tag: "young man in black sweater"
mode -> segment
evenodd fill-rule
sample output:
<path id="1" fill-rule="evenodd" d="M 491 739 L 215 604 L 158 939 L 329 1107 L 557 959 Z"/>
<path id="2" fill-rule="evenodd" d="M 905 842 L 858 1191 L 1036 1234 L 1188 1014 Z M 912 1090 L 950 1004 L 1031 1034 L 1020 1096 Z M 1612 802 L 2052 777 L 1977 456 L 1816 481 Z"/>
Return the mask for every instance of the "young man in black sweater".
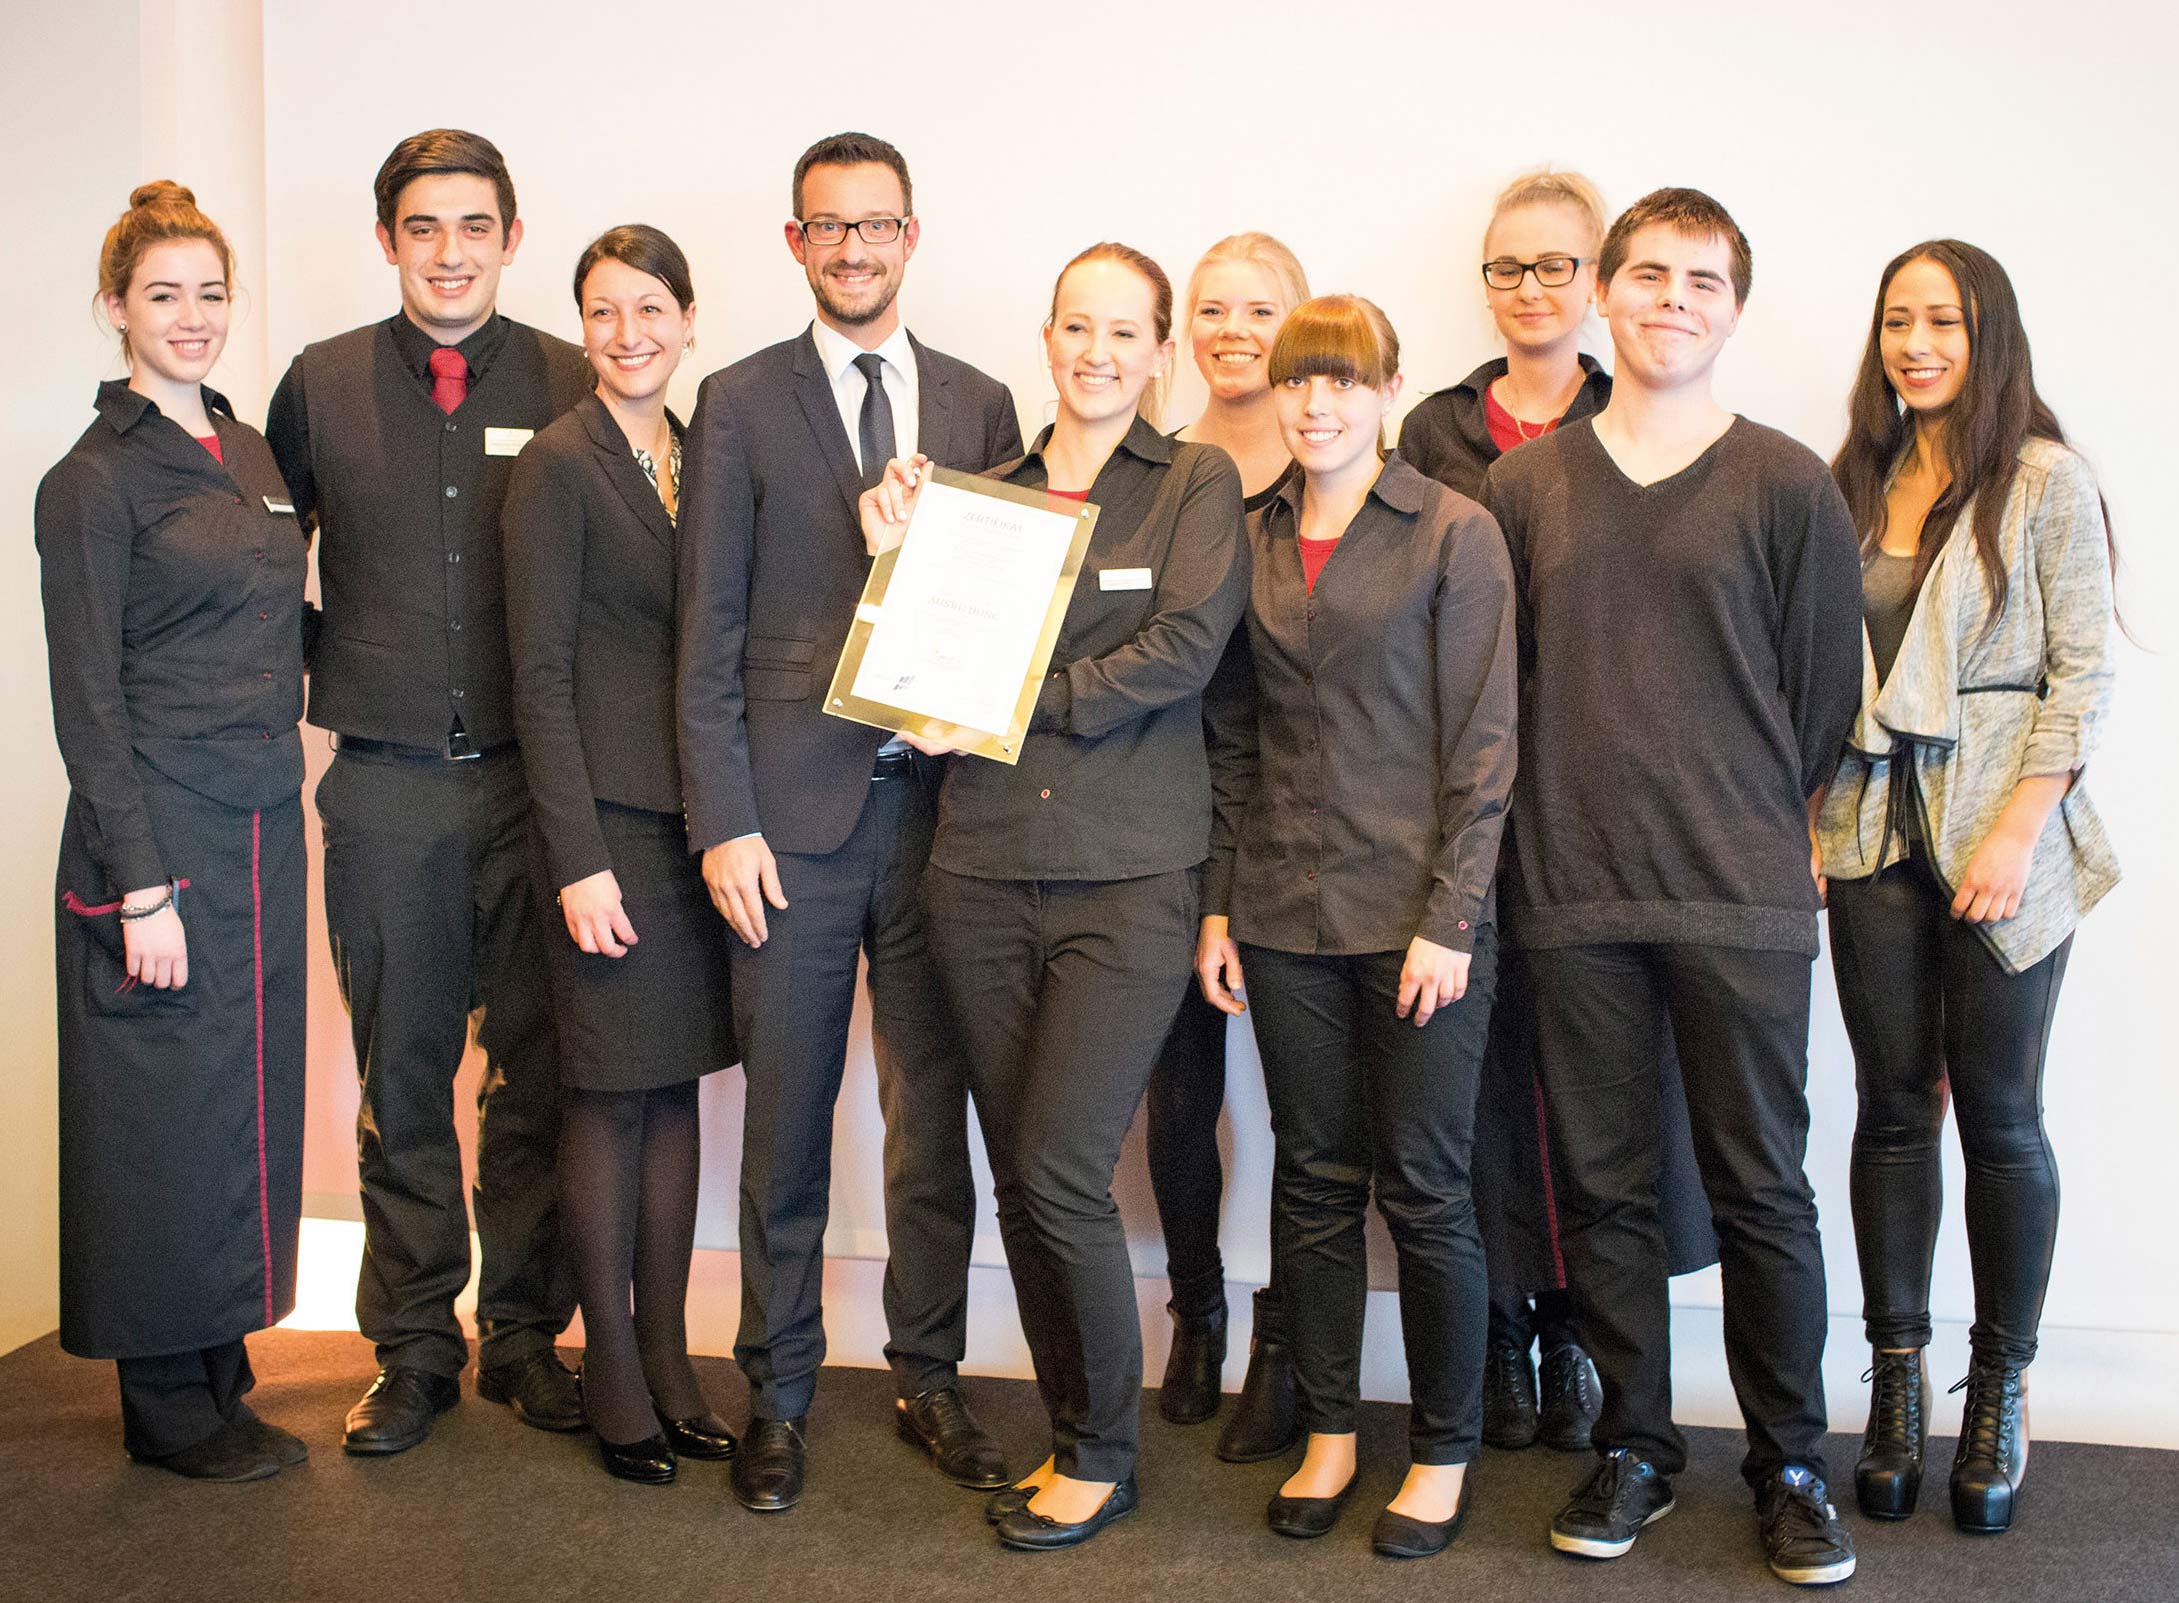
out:
<path id="1" fill-rule="evenodd" d="M 1721 1249 L 1726 1350 L 1749 1441 L 1745 1463 L 1771 1568 L 1789 1582 L 1820 1585 L 1850 1576 L 1855 1555 L 1824 1490 L 1822 1360 L 1828 1312 L 1814 1201 L 1804 1173 L 1810 965 L 1819 945 L 1805 801 L 1831 769 L 1856 707 L 1860 681 L 1860 567 L 1848 512 L 1822 461 L 1784 435 L 1730 414 L 1713 398 L 1712 367 L 1736 325 L 1752 276 L 1747 240 L 1720 205 L 1695 190 L 1667 189 L 1646 196 L 1616 222 L 1601 249 L 1599 303 L 1615 337 L 1616 385 L 1606 409 L 1494 463 L 1483 492 L 1509 543 L 1520 593 L 1519 765 L 1513 804 L 1517 879 L 1506 900 L 1536 980 L 1540 1072 L 1568 1186 L 1566 1248 L 1582 1331 L 1604 1381 L 1595 1470 L 1551 1524 L 1553 1546 L 1584 1557 L 1615 1558 L 1672 1505 L 1669 1477 L 1685 1467 L 1685 1442 L 1671 1422 L 1667 1272 L 1655 1191 L 1661 1037 L 1669 1023 Z"/>

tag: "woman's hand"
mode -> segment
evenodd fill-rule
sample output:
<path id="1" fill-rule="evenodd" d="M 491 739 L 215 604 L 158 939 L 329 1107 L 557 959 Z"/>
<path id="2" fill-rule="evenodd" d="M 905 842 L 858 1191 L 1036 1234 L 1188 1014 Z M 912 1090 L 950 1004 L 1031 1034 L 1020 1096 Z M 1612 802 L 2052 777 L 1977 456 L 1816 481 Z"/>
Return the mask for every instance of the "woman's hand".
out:
<path id="1" fill-rule="evenodd" d="M 150 916 L 121 921 L 126 972 L 134 982 L 160 989 L 181 989 L 187 984 L 188 966 L 186 935 L 177 910 L 170 904 Z M 124 911 L 155 905 L 172 894 L 170 885 L 162 884 L 129 892 L 123 898 Z"/>
<path id="2" fill-rule="evenodd" d="M 920 453 L 909 459 L 891 458 L 880 481 L 858 499 L 858 510 L 867 554 L 874 557 L 900 544 L 918 492 L 931 464 L 928 457 Z"/>
<path id="3" fill-rule="evenodd" d="M 1203 996 L 1214 1007 L 1227 1014 L 1238 1015 L 1245 1012 L 1244 979 L 1236 942 L 1229 935 L 1230 919 L 1222 915 L 1209 915 L 1202 919 L 1196 956 L 1196 973 Z"/>
<path id="4" fill-rule="evenodd" d="M 895 732 L 898 737 L 916 751 L 931 757 L 942 757 L 963 749 L 977 737 L 977 732 L 967 730 L 957 725 L 941 724 L 933 722 L 922 732 L 904 729 Z"/>
<path id="5" fill-rule="evenodd" d="M 1411 941 L 1401 973 L 1396 1012 L 1403 1019 L 1412 1013 L 1416 1027 L 1424 1027 L 1439 1008 L 1459 1001 L 1466 992 L 1471 961 L 1470 953 L 1455 951 L 1418 936 Z"/>
<path id="6" fill-rule="evenodd" d="M 607 869 L 562 887 L 559 898 L 569 936 L 584 952 L 618 958 L 625 956 L 627 947 L 638 943 L 638 937 L 625 913 L 615 873 Z"/>
<path id="7" fill-rule="evenodd" d="M 2036 837 L 2006 829 L 2002 816 L 1999 824 L 1987 835 L 1971 857 L 1950 908 L 1953 917 L 1969 923 L 1995 922 L 2016 915 L 2028 876 Z"/>
<path id="8" fill-rule="evenodd" d="M 702 874 L 714 907 L 729 923 L 736 935 L 752 948 L 761 946 L 768 937 L 764 903 L 783 911 L 789 906 L 781 885 L 775 857 L 760 834 L 719 843 L 702 854 Z"/>

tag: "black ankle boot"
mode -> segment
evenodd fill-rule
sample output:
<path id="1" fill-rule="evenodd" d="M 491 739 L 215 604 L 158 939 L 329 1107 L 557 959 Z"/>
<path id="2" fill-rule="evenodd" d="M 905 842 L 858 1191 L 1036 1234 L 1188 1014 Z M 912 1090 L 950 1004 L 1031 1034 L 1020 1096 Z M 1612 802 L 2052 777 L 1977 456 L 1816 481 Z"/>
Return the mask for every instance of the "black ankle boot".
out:
<path id="1" fill-rule="evenodd" d="M 1300 1436 L 1297 1383 L 1291 1353 L 1286 1343 L 1277 1302 L 1262 1289 L 1255 1293 L 1250 1357 L 1242 1392 L 1216 1446 L 1217 1457 L 1230 1463 L 1259 1462 L 1285 1452 Z"/>
<path id="2" fill-rule="evenodd" d="M 1517 1451 L 1535 1443 L 1539 1430 L 1538 1382 L 1529 1347 L 1493 1329 L 1487 1345 L 1482 1382 L 1482 1440 L 1492 1448 Z"/>
<path id="3" fill-rule="evenodd" d="M 1212 1314 L 1188 1318 L 1169 1308 L 1174 1327 L 1174 1336 L 1159 1394 L 1159 1411 L 1166 1420 L 1178 1424 L 1196 1424 L 1216 1415 L 1222 1399 L 1221 1378 L 1227 1347 L 1228 1318 L 1222 1303 Z"/>
<path id="4" fill-rule="evenodd" d="M 1914 1513 L 1922 1478 L 1928 1429 L 1926 1354 L 1920 1348 L 1912 1352 L 1873 1351 L 1871 1368 L 1863 1378 L 1873 1383 L 1865 1438 L 1855 1471 L 1856 1500 L 1864 1517 L 1901 1521 Z"/>
<path id="5" fill-rule="evenodd" d="M 1963 1532 L 1998 1533 L 2008 1529 L 2016 1511 L 2027 1452 L 2023 1375 L 2020 1367 L 1979 1357 L 1973 1360 L 1968 1376 L 1952 1390 L 1966 1389 L 1966 1398 L 1958 1448 L 1950 1478 L 1950 1491 L 1955 1523 Z"/>

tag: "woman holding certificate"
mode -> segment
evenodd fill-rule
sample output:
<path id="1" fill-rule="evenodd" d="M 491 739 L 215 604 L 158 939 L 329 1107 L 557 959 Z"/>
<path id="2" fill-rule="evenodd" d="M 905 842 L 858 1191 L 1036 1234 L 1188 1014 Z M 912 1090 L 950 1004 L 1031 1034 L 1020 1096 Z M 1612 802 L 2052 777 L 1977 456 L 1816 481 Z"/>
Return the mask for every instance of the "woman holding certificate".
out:
<path id="1" fill-rule="evenodd" d="M 1208 852 L 1211 806 L 1200 697 L 1239 619 L 1247 588 L 1239 471 L 1221 449 L 1171 440 L 1153 427 L 1159 389 L 1173 359 L 1171 285 L 1154 261 L 1123 245 L 1101 244 L 1081 253 L 1060 276 L 1042 338 L 1059 399 L 1056 417 L 1021 460 L 991 471 L 998 482 L 1094 504 L 1100 512 L 1017 766 L 958 757 L 945 777 L 926 886 L 932 946 L 962 1024 L 1019 1311 L 1053 1429 L 1052 1455 L 1023 1481 L 994 1495 L 990 1516 L 1007 1546 L 1038 1550 L 1076 1545 L 1134 1509 L 1142 1359 L 1130 1260 L 1110 1185 L 1118 1154 L 1175 1011 L 1198 916 L 1197 869 Z M 905 511 L 918 463 L 896 462 L 862 504 L 866 535 L 875 548 Z"/>
<path id="2" fill-rule="evenodd" d="M 1469 1510 L 1463 1475 L 1479 1444 L 1487 1289 L 1469 1174 L 1475 1109 L 1495 980 L 1493 880 L 1514 764 L 1515 670 L 1513 581 L 1506 549 L 1490 515 L 1381 450 L 1381 426 L 1400 392 L 1397 337 L 1371 302 L 1343 294 L 1305 302 L 1283 326 L 1269 364 L 1280 420 L 1303 477 L 1248 521 L 1252 576 L 1246 627 L 1255 695 L 1213 705 L 1219 805 L 1199 951 L 1200 984 L 1214 1006 L 1238 1014 L 1245 964 L 1275 1135 L 1273 1253 L 1296 1364 L 1308 1452 L 1266 1511 L 1273 1531 L 1301 1538 L 1328 1533 L 1357 1481 L 1355 1427 L 1366 1282 L 1364 1215 L 1373 1189 L 1395 1246 L 1412 1401 L 1408 1476 L 1375 1528 L 1376 1551 L 1401 1558 L 1438 1553 L 1455 1537 Z"/>

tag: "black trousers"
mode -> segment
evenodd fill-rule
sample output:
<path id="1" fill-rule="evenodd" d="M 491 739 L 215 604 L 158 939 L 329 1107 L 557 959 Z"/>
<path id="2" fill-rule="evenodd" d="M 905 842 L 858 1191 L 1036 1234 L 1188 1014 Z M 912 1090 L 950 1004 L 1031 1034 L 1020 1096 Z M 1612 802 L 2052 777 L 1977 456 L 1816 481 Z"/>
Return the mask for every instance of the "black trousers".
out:
<path id="1" fill-rule="evenodd" d="M 990 1158 L 1000 1224 L 1025 1336 L 1053 1430 L 1053 1452 L 1060 1474 L 1093 1481 L 1118 1481 L 1135 1472 L 1142 1381 L 1141 1334 L 1125 1231 L 1110 1190 L 1120 1151 L 1179 1000 L 1173 981 L 1195 948 L 1198 896 L 1194 874 L 1186 870 L 1114 882 L 985 880 L 934 869 L 927 876 L 933 947 L 971 1048 L 972 1087 Z"/>
<path id="2" fill-rule="evenodd" d="M 2020 974 L 2008 975 L 1974 929 L 1950 916 L 1948 897 L 1918 854 L 1873 878 L 1830 882 L 1832 956 L 1844 1021 L 1855 1056 L 1858 1112 L 1852 1152 L 1851 1195 L 1868 1340 L 1882 1349 L 1922 1348 L 1930 1340 L 1929 1288 L 1943 1199 L 1939 1144 L 1949 1089 L 1965 1163 L 1965 1215 L 1977 1315 L 1969 1337 L 1975 1354 L 2019 1366 L 2032 1361 L 2054 1253 L 2059 1207 L 2059 1176 L 2042 1121 L 2042 1086 L 2050 1032 L 2072 939 Z"/>
<path id="3" fill-rule="evenodd" d="M 1153 1067 L 1146 1102 L 1146 1159 L 1168 1261 L 1171 1309 L 1185 1319 L 1203 1319 L 1225 1308 L 1225 1273 L 1218 1239 L 1224 1175 L 1216 1128 L 1225 1102 L 1227 1016 L 1205 1000 L 1192 976 L 1183 981 L 1179 1010 Z"/>
<path id="4" fill-rule="evenodd" d="M 932 964 L 919 888 L 933 826 L 932 782 L 919 759 L 914 775 L 871 781 L 867 805 L 849 839 L 828 855 L 777 854 L 786 910 L 767 908 L 768 940 L 758 949 L 731 942 L 733 1002 L 746 1079 L 740 1206 L 742 1309 L 734 1356 L 750 1383 L 753 1415 L 788 1420 L 808 1411 L 825 1351 L 821 1291 L 831 1175 L 833 1115 L 844 1071 L 860 956 L 867 955 L 878 1088 L 884 1120 L 885 1215 L 890 1250 L 882 1294 L 889 1334 L 886 1353 L 904 1399 L 953 1383 L 965 1349 L 967 1281 L 976 1202 L 967 1143 L 968 1063 Z"/>
<path id="5" fill-rule="evenodd" d="M 1542 1096 L 1534 1065 L 1534 997 L 1520 948 L 1503 944 L 1498 948 L 1496 982 L 1476 1109 L 1472 1185 L 1487 1274 L 1490 1339 L 1526 1350 L 1540 1339 L 1545 1350 L 1575 1339 L 1558 1227 L 1555 1174 L 1543 1129 Z"/>
<path id="6" fill-rule="evenodd" d="M 1410 1447 L 1414 1463 L 1448 1465 L 1469 1462 L 1479 1445 L 1487 1292 L 1484 1259 L 1470 1184 L 1476 1100 L 1495 984 L 1495 931 L 1477 928 L 1468 990 L 1421 1028 L 1394 1012 L 1405 952 L 1321 957 L 1248 946 L 1242 950 L 1276 1140 L 1272 1238 L 1306 1430 L 1339 1435 L 1355 1430 L 1367 1285 L 1364 1221 L 1372 1189 L 1397 1251 L 1401 1320 L 1411 1388 Z"/>
<path id="7" fill-rule="evenodd" d="M 257 1417 L 243 1398 L 254 1387 L 254 1377 L 242 1338 L 205 1348 L 149 1357 L 117 1359 L 126 1451 L 138 1458 L 157 1459 L 181 1452 L 211 1437 L 226 1424 L 246 1422 Z"/>
<path id="8" fill-rule="evenodd" d="M 1821 1449 L 1826 1420 L 1821 1365 L 1827 1327 L 1825 1280 L 1813 1195 L 1805 1176 L 1810 959 L 1799 954 L 1671 944 L 1618 944 L 1531 950 L 1527 954 L 1538 997 L 1539 1056 L 1549 1121 L 1566 1183 L 1564 1242 L 1578 1325 L 1603 1382 L 1603 1410 L 1593 1438 L 1599 1452 L 1631 1447 L 1668 1475 L 1685 1468 L 1686 1443 L 1671 1419 L 1667 1254 L 1658 1206 L 1661 1037 L 1669 1020 L 1700 1173 L 1720 1245 L 1727 1363 L 1749 1436 L 1742 1475 L 1756 1486 L 1790 1462 L 1826 1475 Z"/>
<path id="9" fill-rule="evenodd" d="M 356 1130 L 366 1239 L 357 1297 L 359 1327 L 377 1346 L 379 1360 L 453 1377 L 466 1362 L 467 1346 L 452 1307 L 470 1272 L 470 1218 L 454 1121 L 453 1088 L 473 1015 L 488 1063 L 479 1097 L 474 1219 L 481 1250 L 477 1319 L 481 1365 L 499 1365 L 550 1347 L 571 1319 L 576 1299 L 558 1240 L 556 1154 L 559 1117 L 557 1047 L 547 1007 L 543 913 L 531 868 L 529 796 L 518 753 L 510 747 L 467 762 L 342 751 L 319 784 L 315 800 L 323 824 L 327 913 L 333 960 L 349 1013 L 362 1090 Z"/>

